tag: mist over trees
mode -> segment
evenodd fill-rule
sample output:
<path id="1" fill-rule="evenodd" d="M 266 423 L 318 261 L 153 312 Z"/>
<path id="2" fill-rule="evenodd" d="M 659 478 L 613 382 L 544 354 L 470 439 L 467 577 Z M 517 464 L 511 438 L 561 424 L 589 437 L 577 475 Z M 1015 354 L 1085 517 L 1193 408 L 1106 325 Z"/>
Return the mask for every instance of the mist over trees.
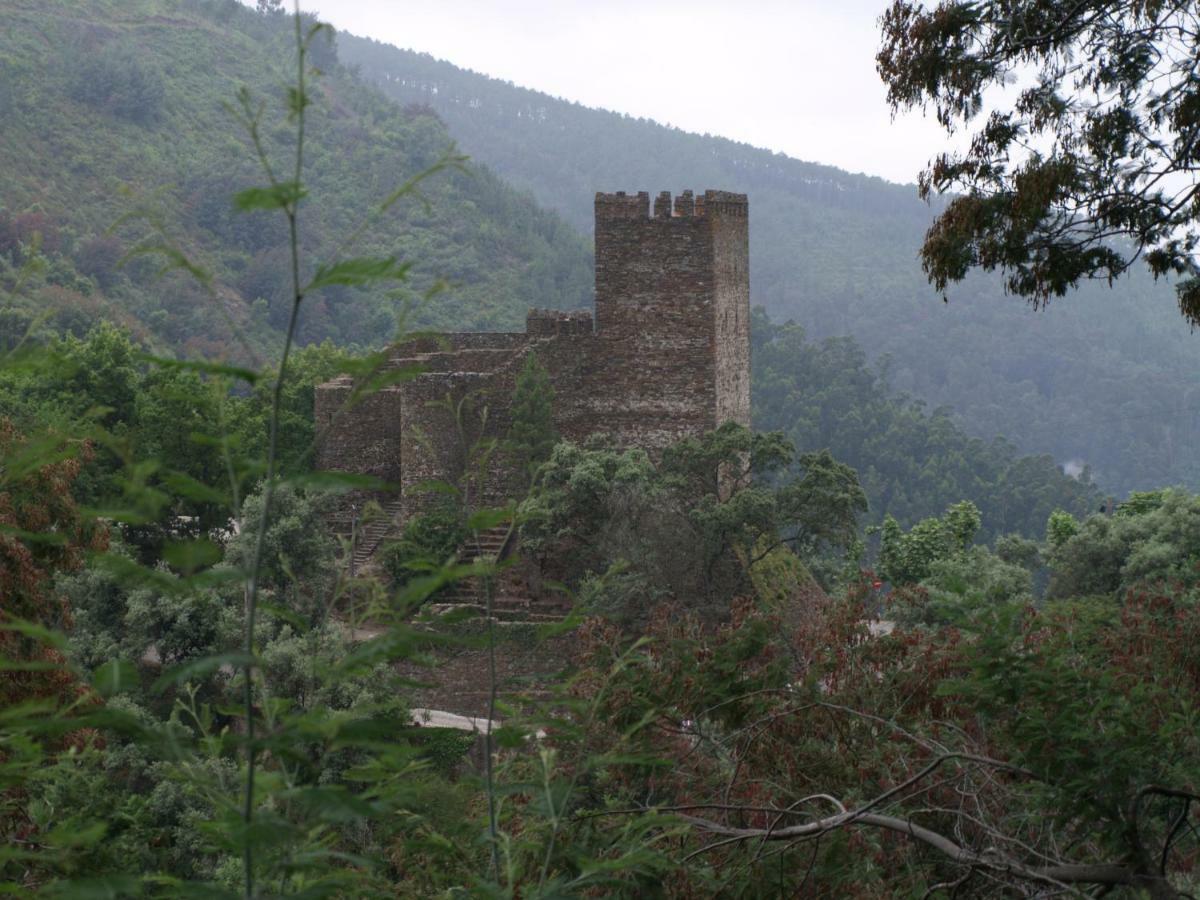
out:
<path id="1" fill-rule="evenodd" d="M 1198 339 L 1180 325 L 1173 288 L 1138 269 L 1109 287 L 1088 285 L 1037 313 L 1005 294 L 1000 280 L 974 276 L 948 290 L 949 304 L 927 283 L 918 258 L 923 236 L 944 201 L 925 206 L 914 188 L 797 160 L 714 136 L 691 134 L 643 120 L 581 106 L 467 71 L 422 54 L 343 34 L 338 37 L 341 57 L 401 104 L 436 112 L 464 150 L 585 232 L 591 228 L 590 198 L 596 189 L 654 190 L 720 186 L 748 193 L 752 207 L 751 256 L 753 301 L 777 321 L 796 320 L 815 338 L 852 335 L 872 359 L 887 359 L 890 385 L 936 408 L 948 405 L 969 433 L 985 440 L 1003 436 L 1024 453 L 1050 453 L 1057 461 L 1089 465 L 1096 480 L 1115 493 L 1175 483 L 1200 486 L 1200 470 L 1187 448 L 1200 439 L 1200 396 L 1192 378 Z"/>

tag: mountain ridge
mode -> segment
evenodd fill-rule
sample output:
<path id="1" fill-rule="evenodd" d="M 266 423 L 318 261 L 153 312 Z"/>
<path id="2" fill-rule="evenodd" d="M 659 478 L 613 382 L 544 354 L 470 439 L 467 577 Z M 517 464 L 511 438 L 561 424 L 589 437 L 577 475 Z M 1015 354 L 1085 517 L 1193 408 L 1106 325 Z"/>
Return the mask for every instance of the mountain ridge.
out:
<path id="1" fill-rule="evenodd" d="M 465 152 L 589 234 L 594 190 L 649 190 L 714 187 L 745 192 L 751 197 L 751 297 L 777 321 L 798 320 L 814 338 L 851 335 L 888 371 L 892 386 L 935 407 L 950 406 L 969 430 L 987 440 L 1003 434 L 1025 452 L 1051 452 L 1061 463 L 1080 460 L 1091 466 L 1098 480 L 1121 492 L 1175 483 L 1200 486 L 1200 464 L 1183 450 L 1200 439 L 1200 385 L 1195 376 L 1196 341 L 1178 315 L 1172 289 L 1139 272 L 1110 289 L 1092 284 L 1034 314 L 1020 299 L 1005 296 L 999 276 L 977 274 L 948 291 L 948 304 L 928 285 L 917 258 L 925 229 L 940 206 L 921 203 L 913 188 L 713 137 L 555 99 L 547 94 L 471 73 L 431 56 L 340 33 L 341 58 L 403 106 L 433 109 Z"/>

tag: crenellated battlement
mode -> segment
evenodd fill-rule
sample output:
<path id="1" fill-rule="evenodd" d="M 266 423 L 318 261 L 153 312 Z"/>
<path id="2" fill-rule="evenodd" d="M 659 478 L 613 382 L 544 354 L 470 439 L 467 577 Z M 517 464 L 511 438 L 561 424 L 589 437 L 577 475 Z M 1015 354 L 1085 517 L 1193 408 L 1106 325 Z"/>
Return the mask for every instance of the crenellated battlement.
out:
<path id="1" fill-rule="evenodd" d="M 650 198 L 648 192 L 639 192 L 633 195 L 628 195 L 623 191 L 613 193 L 605 193 L 597 192 L 595 196 L 595 215 L 597 220 L 630 219 L 642 219 L 649 218 L 650 210 Z"/>
<path id="2" fill-rule="evenodd" d="M 590 335 L 594 332 L 593 313 L 589 310 L 574 310 L 566 311 L 532 308 L 527 312 L 526 325 L 526 334 L 533 336 Z"/>
<path id="3" fill-rule="evenodd" d="M 707 217 L 711 214 L 723 217 L 745 218 L 748 214 L 748 200 L 745 194 L 710 189 L 698 196 L 691 190 L 684 190 L 672 199 L 671 191 L 662 191 L 655 197 L 653 205 L 653 219 L 665 219 Z M 650 193 L 643 191 L 631 194 L 621 191 L 614 193 L 596 193 L 595 198 L 595 216 L 597 221 L 651 219 Z"/>

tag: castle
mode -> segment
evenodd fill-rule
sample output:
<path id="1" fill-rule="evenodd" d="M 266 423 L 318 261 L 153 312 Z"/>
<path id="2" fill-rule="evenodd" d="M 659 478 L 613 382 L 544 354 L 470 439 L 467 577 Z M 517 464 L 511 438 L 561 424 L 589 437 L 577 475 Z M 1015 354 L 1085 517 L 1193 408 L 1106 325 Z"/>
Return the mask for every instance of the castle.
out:
<path id="1" fill-rule="evenodd" d="M 574 442 L 602 432 L 620 445 L 641 447 L 653 452 L 687 436 L 696 436 L 725 422 L 750 423 L 750 316 L 748 262 L 748 205 L 746 195 L 710 190 L 701 195 L 660 193 L 651 205 L 650 194 L 598 193 L 595 198 L 595 312 L 529 310 L 525 333 L 458 333 L 413 339 L 391 348 L 389 367 L 419 367 L 420 373 L 348 404 L 355 386 L 347 376 L 316 387 L 314 420 L 320 436 L 317 467 L 371 475 L 400 487 L 385 505 L 391 523 L 402 523 L 429 505 L 429 481 L 455 481 L 464 464 L 463 437 L 453 409 L 466 397 L 488 412 L 478 419 L 481 435 L 503 438 L 509 426 L 508 405 L 527 355 L 534 354 L 548 373 L 555 391 L 554 420 L 559 435 Z M 503 499 L 514 475 L 497 456 L 490 470 L 483 503 Z"/>

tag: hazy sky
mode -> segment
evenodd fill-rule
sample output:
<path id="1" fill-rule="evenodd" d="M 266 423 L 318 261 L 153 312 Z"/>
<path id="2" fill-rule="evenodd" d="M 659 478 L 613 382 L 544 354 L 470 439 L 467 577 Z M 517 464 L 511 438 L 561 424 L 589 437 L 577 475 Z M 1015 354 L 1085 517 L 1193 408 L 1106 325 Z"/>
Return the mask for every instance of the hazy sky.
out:
<path id="1" fill-rule="evenodd" d="M 873 61 L 879 43 L 877 21 L 888 0 L 440 0 L 412 3 L 389 0 L 306 0 L 303 5 L 340 29 L 431 54 L 463 67 L 585 104 L 654 119 L 692 131 L 718 134 L 802 158 L 908 183 L 946 140 L 934 122 L 914 112 L 892 121 Z"/>

